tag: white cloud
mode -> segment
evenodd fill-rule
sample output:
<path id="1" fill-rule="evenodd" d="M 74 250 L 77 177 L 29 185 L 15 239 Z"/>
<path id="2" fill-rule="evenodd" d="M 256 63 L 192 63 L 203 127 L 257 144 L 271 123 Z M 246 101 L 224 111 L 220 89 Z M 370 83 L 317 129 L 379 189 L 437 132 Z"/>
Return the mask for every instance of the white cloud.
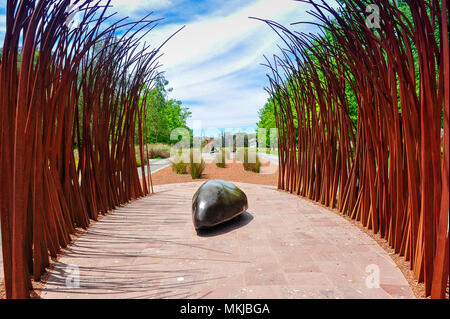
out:
<path id="1" fill-rule="evenodd" d="M 170 0 L 145 0 L 145 6 L 151 9 L 157 10 L 160 9 L 164 9 L 172 5 L 172 1 Z M 125 0 L 121 0 L 123 1 Z"/>
<path id="2" fill-rule="evenodd" d="M 285 24 L 302 20 L 312 20 L 305 12 L 307 6 L 291 0 L 260 0 L 226 16 L 209 15 L 199 17 L 185 26 L 187 27 L 169 41 L 163 49 L 164 55 L 160 60 L 166 72 L 166 76 L 174 90 L 172 96 L 183 101 L 196 101 L 194 106 L 184 103 L 192 109 L 192 120 L 202 120 L 204 127 L 254 126 L 258 119 L 257 112 L 266 102 L 267 94 L 262 87 L 268 83 L 265 77 L 266 70 L 259 64 L 264 62 L 263 54 L 270 55 L 278 51 L 276 44 L 282 41 L 264 22 L 249 19 L 250 16 L 270 19 Z M 161 42 L 181 26 L 172 24 L 158 28 L 150 34 L 148 40 Z M 302 25 L 303 30 L 312 28 Z M 257 83 L 252 79 L 259 78 Z"/>
<path id="3" fill-rule="evenodd" d="M 135 16 L 144 12 L 148 12 L 156 10 L 166 9 L 172 5 L 172 0 L 141 0 L 137 1 L 129 0 L 112 0 L 110 4 L 113 6 L 113 11 L 117 11 L 119 13 L 123 16 Z"/>
<path id="4" fill-rule="evenodd" d="M 165 75 L 173 89 L 171 97 L 184 101 L 184 106 L 189 106 L 192 112 L 191 120 L 201 120 L 204 127 L 239 127 L 254 126 L 258 119 L 257 112 L 265 103 L 267 95 L 262 86 L 267 85 L 266 70 L 259 64 L 264 62 L 263 53 L 269 56 L 278 51 L 276 44 L 282 43 L 278 36 L 263 22 L 249 19 L 250 16 L 274 20 L 285 25 L 297 21 L 312 20 L 306 11 L 310 6 L 291 0 L 255 0 L 231 12 L 217 8 L 205 15 L 196 15 L 186 24 L 186 28 L 169 41 L 162 50 L 164 54 L 159 61 L 163 64 L 162 69 L 166 71 Z M 177 0 L 112 0 L 112 11 L 117 11 L 120 16 L 129 16 L 135 18 L 154 10 L 178 10 Z M 161 25 L 149 33 L 143 40 L 158 45 L 183 25 L 175 23 Z M 312 28 L 300 24 L 296 29 L 307 30 Z M 2 31 L 4 17 L 0 16 L 0 36 Z"/>
<path id="5" fill-rule="evenodd" d="M 6 31 L 6 15 L 0 14 L 0 47 L 3 46 L 3 42 L 5 33 Z"/>
<path id="6" fill-rule="evenodd" d="M 254 126 L 256 121 L 255 116 L 255 109 L 248 106 L 257 105 L 262 105 L 266 98 L 264 91 L 258 88 L 252 89 L 248 89 L 244 88 L 238 89 L 228 87 L 223 87 L 226 92 L 221 94 L 214 90 L 209 91 L 211 95 L 199 97 L 201 104 L 190 106 L 192 113 L 192 120 L 201 120 L 204 128 L 212 127 L 223 128 L 246 127 L 250 127 Z"/>
<path id="7" fill-rule="evenodd" d="M 276 34 L 271 31 L 265 24 L 259 21 L 249 19 L 250 16 L 273 19 L 279 21 L 289 22 L 296 21 L 295 17 L 304 12 L 304 5 L 294 1 L 288 0 L 261 0 L 253 4 L 227 16 L 221 17 L 214 16 L 216 15 L 199 17 L 197 20 L 187 24 L 186 28 L 166 45 L 164 49 L 165 55 L 162 61 L 170 68 L 185 67 L 216 58 L 227 53 L 237 45 L 245 43 L 247 45 L 255 49 L 262 49 L 266 46 L 272 46 L 274 40 L 278 40 Z M 167 36 L 178 28 L 178 25 L 169 25 L 156 31 L 152 36 L 160 37 Z"/>
<path id="8" fill-rule="evenodd" d="M 248 18 L 252 16 L 274 20 L 288 26 L 291 22 L 311 20 L 310 16 L 306 13 L 306 9 L 312 9 L 308 5 L 291 0 L 253 0 L 231 12 L 214 7 L 214 11 L 204 15 L 194 15 L 183 30 L 168 42 L 161 51 L 165 54 L 160 58 L 165 75 L 173 89 L 171 97 L 184 101 L 185 106 L 189 106 L 192 112 L 192 120 L 201 120 L 204 127 L 221 127 L 254 126 L 258 120 L 257 111 L 266 103 L 267 95 L 263 88 L 268 83 L 265 74 L 267 70 L 259 64 L 264 62 L 263 54 L 269 56 L 278 51 L 276 44 L 283 42 L 265 23 Z M 173 10 L 179 16 L 177 0 L 144 0 L 140 1 L 124 0 L 112 0 L 113 9 L 119 12 L 121 16 L 135 17 L 157 9 Z M 150 32 L 143 40 L 156 46 L 160 44 L 183 25 L 175 23 L 169 23 L 158 27 Z M 310 30 L 311 26 L 301 25 L 295 28 L 302 30 Z"/>

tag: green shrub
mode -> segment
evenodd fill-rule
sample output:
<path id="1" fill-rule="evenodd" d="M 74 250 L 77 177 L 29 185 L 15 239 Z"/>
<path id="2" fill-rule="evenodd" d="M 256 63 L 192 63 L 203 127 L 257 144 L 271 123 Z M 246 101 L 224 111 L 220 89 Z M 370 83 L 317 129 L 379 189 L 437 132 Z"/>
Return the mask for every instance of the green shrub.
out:
<path id="1" fill-rule="evenodd" d="M 137 167 L 141 167 L 142 165 L 141 160 L 139 155 L 136 155 L 136 161 Z"/>
<path id="2" fill-rule="evenodd" d="M 244 149 L 238 149 L 237 154 L 237 159 L 243 163 L 244 170 L 251 171 L 256 173 L 260 173 L 260 171 L 261 163 L 258 155 L 256 155 L 255 163 L 249 163 L 249 152 L 247 148 L 242 148 Z"/>
<path id="3" fill-rule="evenodd" d="M 260 161 L 258 156 L 256 156 L 256 162 L 254 163 L 248 163 L 244 162 L 244 169 L 248 171 L 251 171 L 256 173 L 260 173 L 261 162 Z"/>
<path id="4" fill-rule="evenodd" d="M 226 160 L 230 157 L 229 151 L 222 148 L 221 152 L 217 153 L 215 156 L 215 158 L 216 166 L 221 168 L 225 168 L 225 164 Z"/>
<path id="5" fill-rule="evenodd" d="M 135 146 L 135 151 L 136 161 L 137 167 L 139 167 L 143 165 L 146 165 L 147 164 L 144 158 L 144 161 L 146 163 L 142 163 L 143 161 L 141 159 L 140 154 L 140 150 L 138 145 Z M 144 150 L 144 157 L 145 157 L 146 152 L 145 154 L 145 147 Z"/>
<path id="6" fill-rule="evenodd" d="M 206 165 L 205 161 L 201 158 L 201 162 L 199 163 L 194 163 L 193 158 L 193 152 L 191 149 L 190 155 L 189 172 L 192 178 L 194 179 L 201 178 L 203 172 L 206 166 Z"/>
<path id="7" fill-rule="evenodd" d="M 170 151 L 166 150 L 168 149 L 158 148 L 150 148 L 149 151 L 149 156 L 151 159 L 160 158 L 169 158 L 170 156 Z"/>
<path id="8" fill-rule="evenodd" d="M 172 162 L 172 170 L 177 174 L 186 174 L 187 172 L 187 163 L 182 162 L 184 161 L 180 161 L 178 162 Z"/>
<path id="9" fill-rule="evenodd" d="M 149 144 L 148 146 L 147 144 L 148 150 L 148 155 L 150 159 L 161 158 L 169 158 L 170 156 L 170 150 L 171 150 L 170 146 L 163 144 Z M 136 161 L 138 167 L 139 167 L 143 165 L 147 165 L 147 160 L 142 161 L 140 157 L 140 150 L 138 144 L 136 147 L 135 145 Z M 147 150 L 145 146 L 144 147 L 144 157 L 146 156 L 146 152 Z"/>
<path id="10" fill-rule="evenodd" d="M 148 147 L 149 152 L 149 156 L 151 159 L 158 158 L 169 158 L 171 154 L 170 155 L 171 150 L 171 146 L 165 144 L 159 143 L 155 144 L 149 144 Z"/>

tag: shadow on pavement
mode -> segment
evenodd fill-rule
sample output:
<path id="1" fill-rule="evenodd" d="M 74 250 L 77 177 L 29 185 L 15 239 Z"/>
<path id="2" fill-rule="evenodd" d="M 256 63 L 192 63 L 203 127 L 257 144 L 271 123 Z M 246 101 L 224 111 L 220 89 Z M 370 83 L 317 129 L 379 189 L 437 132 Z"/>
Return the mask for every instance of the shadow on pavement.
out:
<path id="1" fill-rule="evenodd" d="M 228 221 L 207 229 L 201 229 L 197 231 L 197 235 L 201 237 L 211 237 L 225 234 L 233 230 L 243 227 L 248 224 L 254 219 L 253 215 L 246 211 L 240 215 Z"/>

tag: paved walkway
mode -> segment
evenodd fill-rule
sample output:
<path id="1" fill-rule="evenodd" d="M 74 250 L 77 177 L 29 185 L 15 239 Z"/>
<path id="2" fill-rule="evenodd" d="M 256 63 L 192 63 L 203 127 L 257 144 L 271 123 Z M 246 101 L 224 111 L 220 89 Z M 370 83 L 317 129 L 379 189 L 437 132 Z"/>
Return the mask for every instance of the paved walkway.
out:
<path id="1" fill-rule="evenodd" d="M 160 170 L 170 165 L 171 163 L 170 159 L 155 159 L 150 161 L 150 167 L 151 173 L 155 173 Z M 142 178 L 142 172 L 141 167 L 138 167 L 138 172 L 139 178 Z M 144 168 L 147 176 L 148 172 L 147 165 L 144 166 Z"/>
<path id="2" fill-rule="evenodd" d="M 278 155 L 270 154 L 259 152 L 258 155 L 262 158 L 275 164 L 279 165 L 279 162 Z"/>
<path id="3" fill-rule="evenodd" d="M 237 183 L 246 193 L 249 199 L 249 210 L 240 217 L 211 232 L 198 236 L 193 227 L 191 217 L 191 199 L 200 182 L 155 186 L 155 194 L 122 207 L 95 224 L 77 240 L 59 261 L 49 278 L 41 296 L 45 298 L 415 298 L 405 278 L 386 252 L 371 238 L 341 217 L 326 209 L 287 193 L 278 191 L 274 187 Z M 78 283 L 69 279 L 67 269 L 79 269 L 79 288 L 70 288 Z M 365 282 L 377 283 L 368 279 L 376 277 L 378 270 L 380 280 L 379 288 L 369 288 Z"/>
<path id="4" fill-rule="evenodd" d="M 151 160 L 150 165 L 151 172 L 154 173 L 170 165 L 171 163 L 169 159 L 157 159 L 155 160 Z M 2 241 L 1 240 L 1 229 L 0 231 L 0 282 L 2 281 L 4 277 L 3 266 L 2 254 L 1 245 Z M 138 173 L 140 178 L 141 178 L 142 172 L 140 168 L 138 168 Z M 145 172 L 147 172 L 147 166 L 145 166 Z"/>

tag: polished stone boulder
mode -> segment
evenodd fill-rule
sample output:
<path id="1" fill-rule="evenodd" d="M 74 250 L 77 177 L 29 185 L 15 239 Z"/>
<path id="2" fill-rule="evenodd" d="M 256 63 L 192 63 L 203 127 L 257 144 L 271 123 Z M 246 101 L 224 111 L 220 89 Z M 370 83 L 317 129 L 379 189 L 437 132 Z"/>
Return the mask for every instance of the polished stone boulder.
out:
<path id="1" fill-rule="evenodd" d="M 246 211 L 248 207 L 247 197 L 244 192 L 232 183 L 222 180 L 209 180 L 201 185 L 193 197 L 192 204 L 192 212 L 193 222 L 196 229 L 199 230 L 214 226 L 230 220 Z"/>

